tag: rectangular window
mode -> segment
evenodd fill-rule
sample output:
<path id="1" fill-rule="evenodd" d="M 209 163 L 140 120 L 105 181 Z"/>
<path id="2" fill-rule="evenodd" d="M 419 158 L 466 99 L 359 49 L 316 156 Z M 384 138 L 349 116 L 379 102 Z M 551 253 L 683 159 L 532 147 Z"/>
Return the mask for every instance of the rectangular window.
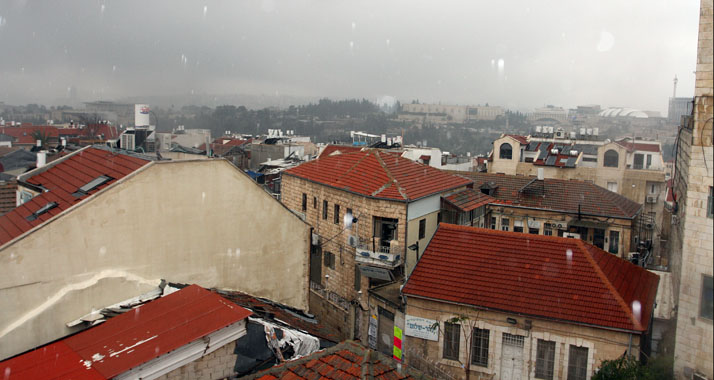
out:
<path id="1" fill-rule="evenodd" d="M 491 217 L 491 219 L 490 228 L 494 230 L 496 229 L 496 217 Z"/>
<path id="2" fill-rule="evenodd" d="M 607 188 L 609 191 L 614 192 L 616 193 L 618 190 L 618 186 L 617 182 L 607 182 Z"/>
<path id="3" fill-rule="evenodd" d="M 646 159 L 646 168 L 650 168 L 652 164 L 652 156 L 651 154 L 647 154 Z"/>
<path id="4" fill-rule="evenodd" d="M 426 228 L 426 219 L 421 219 L 419 222 L 419 230 L 418 239 L 420 239 L 420 240 L 425 238 Z"/>
<path id="5" fill-rule="evenodd" d="M 335 256 L 332 252 L 326 251 L 324 255 L 324 264 L 325 266 L 330 268 L 331 269 L 335 269 Z"/>
<path id="6" fill-rule="evenodd" d="M 502 218 L 501 221 L 501 230 L 504 231 L 509 231 L 510 221 L 508 218 Z"/>
<path id="7" fill-rule="evenodd" d="M 714 283 L 714 277 L 706 275 L 702 275 L 702 288 L 700 310 L 700 316 L 707 319 L 713 319 L 714 309 L 714 291 L 713 287 Z"/>
<path id="8" fill-rule="evenodd" d="M 488 367 L 488 360 L 489 338 L 489 330 L 485 329 L 474 328 L 473 331 L 472 341 L 471 362 L 472 364 L 480 366 Z"/>
<path id="9" fill-rule="evenodd" d="M 313 208 L 316 209 L 317 207 L 317 197 L 313 197 Z"/>
<path id="10" fill-rule="evenodd" d="M 547 236 L 552 236 L 553 234 L 553 233 L 552 229 L 548 228 L 546 229 L 544 229 L 544 235 Z"/>
<path id="11" fill-rule="evenodd" d="M 537 228 L 530 228 L 529 226 L 528 233 L 531 234 L 539 234 L 539 229 Z"/>
<path id="12" fill-rule="evenodd" d="M 333 220 L 335 224 L 340 224 L 340 206 L 337 204 L 335 204 L 334 207 L 334 211 Z"/>
<path id="13" fill-rule="evenodd" d="M 460 336 L 460 324 L 456 324 L 445 322 L 444 325 L 444 337 L 443 354 L 443 358 L 453 360 L 459 360 Z"/>
<path id="14" fill-rule="evenodd" d="M 569 351 L 568 372 L 567 380 L 587 380 L 587 371 L 588 349 L 587 347 L 579 347 L 570 345 Z"/>
<path id="15" fill-rule="evenodd" d="M 514 220 L 513 232 L 518 232 L 522 233 L 524 232 L 523 221 L 516 220 L 515 222 Z"/>
<path id="16" fill-rule="evenodd" d="M 306 193 L 302 193 L 302 203 L 301 208 L 304 213 L 307 209 L 307 197 Z"/>
<path id="17" fill-rule="evenodd" d="M 323 205 L 322 216 L 323 220 L 328 218 L 328 201 L 326 200 L 323 201 Z"/>
<path id="18" fill-rule="evenodd" d="M 535 378 L 541 379 L 552 380 L 554 375 L 555 349 L 555 342 L 538 339 Z"/>
<path id="19" fill-rule="evenodd" d="M 714 187 L 710 187 L 709 190 L 708 202 L 707 207 L 707 217 L 712 218 L 714 217 Z"/>
<path id="20" fill-rule="evenodd" d="M 617 254 L 619 253 L 619 231 L 610 231 L 609 242 L 609 248 L 608 250 L 610 253 Z"/>

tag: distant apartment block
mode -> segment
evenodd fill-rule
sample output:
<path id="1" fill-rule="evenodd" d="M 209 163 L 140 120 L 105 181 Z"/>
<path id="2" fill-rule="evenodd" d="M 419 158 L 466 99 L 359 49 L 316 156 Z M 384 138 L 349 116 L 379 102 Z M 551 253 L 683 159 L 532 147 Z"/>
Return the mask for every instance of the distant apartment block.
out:
<path id="1" fill-rule="evenodd" d="M 424 121 L 441 124 L 450 123 L 464 123 L 473 120 L 493 120 L 505 114 L 505 110 L 499 106 L 470 106 L 415 103 L 413 104 L 402 104 L 400 113 L 398 117 L 400 120 L 419 121 Z"/>

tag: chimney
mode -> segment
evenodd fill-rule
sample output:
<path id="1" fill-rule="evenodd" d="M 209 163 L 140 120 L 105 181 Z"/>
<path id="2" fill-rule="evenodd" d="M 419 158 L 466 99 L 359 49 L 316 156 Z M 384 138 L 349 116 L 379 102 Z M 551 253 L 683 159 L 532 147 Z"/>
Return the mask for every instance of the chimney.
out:
<path id="1" fill-rule="evenodd" d="M 37 159 L 36 164 L 36 168 L 40 168 L 46 165 L 46 156 L 47 152 L 45 151 L 44 151 L 37 152 L 37 156 L 36 154 Z"/>
<path id="2" fill-rule="evenodd" d="M 544 181 L 544 169 L 542 168 L 538 168 L 537 173 L 537 179 L 542 181 L 543 179 Z"/>

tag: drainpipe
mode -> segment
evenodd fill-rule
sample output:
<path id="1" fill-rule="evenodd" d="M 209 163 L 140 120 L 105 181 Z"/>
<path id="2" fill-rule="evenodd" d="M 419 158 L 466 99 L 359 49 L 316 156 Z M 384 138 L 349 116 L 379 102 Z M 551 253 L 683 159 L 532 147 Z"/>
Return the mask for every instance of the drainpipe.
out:
<path id="1" fill-rule="evenodd" d="M 630 333 L 629 336 L 628 348 L 627 353 L 628 353 L 628 357 L 630 357 L 632 356 L 631 352 L 632 346 L 632 333 Z"/>

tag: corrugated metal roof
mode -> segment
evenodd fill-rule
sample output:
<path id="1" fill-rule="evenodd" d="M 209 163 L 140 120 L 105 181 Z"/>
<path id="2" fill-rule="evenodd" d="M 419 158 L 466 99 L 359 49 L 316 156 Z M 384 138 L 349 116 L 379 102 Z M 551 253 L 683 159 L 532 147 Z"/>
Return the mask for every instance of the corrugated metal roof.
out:
<path id="1" fill-rule="evenodd" d="M 89 147 L 76 152 L 68 156 L 63 160 L 45 170 L 24 179 L 29 184 L 48 190 L 0 217 L 0 245 L 4 244 L 37 226 L 93 194 L 149 163 L 151 161 L 117 151 Z M 78 189 L 101 175 L 107 175 L 113 179 L 80 197 L 73 195 Z M 50 202 L 56 202 L 58 206 L 33 220 L 28 222 L 27 217 L 31 215 Z"/>
<path id="2" fill-rule="evenodd" d="M 591 325 L 642 332 L 647 330 L 653 308 L 659 279 L 656 275 L 578 239 L 574 239 L 509 232 L 446 224 L 442 222 L 403 289 L 403 294 L 488 308 L 503 311 Z M 641 313 L 632 310 L 638 301 Z"/>
<path id="3" fill-rule="evenodd" d="M 192 285 L 113 318 L 102 324 L 57 342 L 0 363 L 0 373 L 9 375 L 4 380 L 21 379 L 109 379 L 214 332 L 248 317 L 251 312 L 197 285 Z"/>

